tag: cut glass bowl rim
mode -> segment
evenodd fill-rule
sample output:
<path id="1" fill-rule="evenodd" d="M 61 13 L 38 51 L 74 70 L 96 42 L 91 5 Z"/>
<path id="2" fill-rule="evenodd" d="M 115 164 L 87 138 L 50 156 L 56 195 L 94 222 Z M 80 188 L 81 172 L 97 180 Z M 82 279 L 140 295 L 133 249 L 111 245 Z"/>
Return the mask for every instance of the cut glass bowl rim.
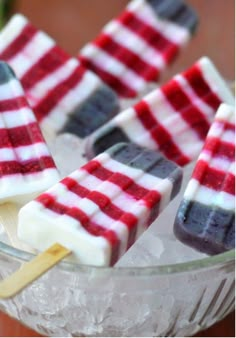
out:
<path id="1" fill-rule="evenodd" d="M 169 275 L 178 273 L 182 273 L 200 270 L 215 268 L 223 268 L 232 264 L 234 264 L 235 258 L 235 249 L 232 249 L 223 253 L 191 261 L 164 265 L 137 266 L 101 267 L 94 266 L 88 265 L 83 265 L 76 262 L 64 261 L 58 264 L 57 265 L 63 270 L 80 273 L 87 274 L 99 274 L 97 275 L 106 274 L 111 275 L 115 277 L 122 276 L 141 276 L 143 277 L 152 275 Z M 9 258 L 11 257 L 21 261 L 21 262 L 25 262 L 29 261 L 35 257 L 35 254 L 27 252 L 23 250 L 15 248 L 5 243 L 0 241 L 0 253 L 5 254 Z"/>

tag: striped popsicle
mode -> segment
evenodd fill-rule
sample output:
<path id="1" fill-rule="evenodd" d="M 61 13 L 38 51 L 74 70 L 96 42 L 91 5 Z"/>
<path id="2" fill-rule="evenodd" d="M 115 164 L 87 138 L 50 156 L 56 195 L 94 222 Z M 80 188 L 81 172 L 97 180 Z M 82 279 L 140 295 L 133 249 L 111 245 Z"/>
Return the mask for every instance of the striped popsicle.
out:
<path id="1" fill-rule="evenodd" d="M 78 57 L 84 66 L 96 73 L 105 82 L 115 90 L 120 97 L 130 98 L 136 96 L 145 89 L 148 83 L 158 80 L 160 75 L 167 66 L 176 58 L 182 46 L 186 44 L 191 38 L 197 26 L 198 21 L 197 16 L 193 9 L 182 0 L 132 0 L 119 16 L 108 23 L 94 40 L 86 45 L 79 53 Z"/>
<path id="2" fill-rule="evenodd" d="M 182 170 L 175 164 L 171 162 L 155 151 L 148 150 L 132 144 L 120 143 L 101 154 L 62 180 L 57 184 L 21 209 L 19 215 L 18 234 L 19 238 L 39 250 L 43 250 L 57 242 L 72 251 L 73 255 L 80 263 L 101 266 L 113 265 L 128 249 L 148 226 L 155 220 L 158 215 L 176 195 L 180 188 L 182 177 Z"/>
<path id="3" fill-rule="evenodd" d="M 120 113 L 105 125 L 100 128 L 88 138 L 86 145 L 86 153 L 88 158 L 92 158 L 96 154 L 100 153 L 117 142 L 132 142 L 151 149 L 160 151 L 169 159 L 182 166 L 187 164 L 198 156 L 215 113 L 220 104 L 223 102 L 234 104 L 234 98 L 226 84 L 211 61 L 208 58 L 204 57 L 199 60 L 191 67 L 182 73 L 175 76 L 166 84 L 147 95 L 132 107 L 127 109 Z"/>
<path id="4" fill-rule="evenodd" d="M 174 228 L 176 236 L 184 243 L 208 254 L 215 254 L 220 253 L 235 247 L 235 107 L 224 104 L 222 104 L 217 113 L 207 136 L 206 141 L 197 162 L 185 192 L 176 217 Z"/>
<path id="5" fill-rule="evenodd" d="M 29 102 L 40 124 L 45 136 L 62 132 L 69 132 L 75 134 L 79 137 L 83 138 L 107 121 L 117 113 L 119 109 L 119 103 L 116 94 L 94 74 L 83 67 L 77 59 L 72 58 L 51 39 L 48 35 L 34 27 L 23 15 L 15 14 L 0 33 L 0 59 L 4 60 L 12 67 L 22 84 Z"/>
<path id="6" fill-rule="evenodd" d="M 23 203 L 35 197 L 41 192 L 48 188 L 59 180 L 59 175 L 45 142 L 35 117 L 29 106 L 20 83 L 16 78 L 11 68 L 4 62 L 0 61 L 0 203 L 11 202 Z"/>

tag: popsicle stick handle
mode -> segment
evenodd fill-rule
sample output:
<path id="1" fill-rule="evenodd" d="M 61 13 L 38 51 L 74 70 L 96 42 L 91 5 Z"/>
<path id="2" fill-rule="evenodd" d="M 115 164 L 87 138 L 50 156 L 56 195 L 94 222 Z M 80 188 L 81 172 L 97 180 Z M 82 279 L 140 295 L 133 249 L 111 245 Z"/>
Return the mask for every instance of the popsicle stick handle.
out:
<path id="1" fill-rule="evenodd" d="M 0 298 L 6 299 L 12 297 L 18 293 L 28 285 L 39 277 L 55 265 L 64 258 L 72 252 L 60 244 L 56 243 L 45 251 L 37 256 L 31 261 L 24 264 L 21 268 L 1 282 L 0 283 Z"/>

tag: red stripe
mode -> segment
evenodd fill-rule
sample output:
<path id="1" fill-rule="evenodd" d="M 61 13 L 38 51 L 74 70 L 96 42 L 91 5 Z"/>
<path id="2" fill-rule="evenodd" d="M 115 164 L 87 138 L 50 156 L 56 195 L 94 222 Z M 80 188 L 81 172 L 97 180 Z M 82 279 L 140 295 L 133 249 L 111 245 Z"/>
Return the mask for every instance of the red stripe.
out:
<path id="1" fill-rule="evenodd" d="M 223 184 L 222 190 L 230 194 L 235 196 L 235 175 L 234 175 L 231 173 L 227 173 L 227 177 L 226 175 L 225 180 Z"/>
<path id="2" fill-rule="evenodd" d="M 121 16 L 117 18 L 117 22 L 118 21 L 127 28 L 129 29 L 146 41 L 149 45 L 163 55 L 163 57 L 167 63 L 171 62 L 177 54 L 179 50 L 179 46 L 169 40 L 159 32 L 147 23 L 136 17 L 134 13 L 128 11 L 124 11 Z"/>
<path id="3" fill-rule="evenodd" d="M 138 220 L 136 216 L 129 212 L 126 212 L 115 205 L 112 202 L 107 196 L 99 192 L 93 191 L 86 197 L 88 198 L 98 205 L 101 210 L 107 215 L 113 219 L 117 221 L 119 221 L 125 224 L 128 229 L 128 238 L 127 249 L 133 244 L 136 237 L 137 227 Z"/>
<path id="4" fill-rule="evenodd" d="M 169 159 L 175 162 L 179 165 L 184 165 L 189 163 L 190 159 L 183 154 L 173 141 L 170 133 L 156 120 L 152 114 L 148 105 L 145 101 L 141 101 L 134 106 L 137 116 L 143 125 L 150 133 L 153 139 L 157 143 L 158 147 L 163 154 Z"/>
<path id="5" fill-rule="evenodd" d="M 77 220 L 84 228 L 87 232 L 94 236 L 99 237 L 104 237 L 110 244 L 112 249 L 111 266 L 118 260 L 119 256 L 120 241 L 115 232 L 111 230 L 106 229 L 103 227 L 91 221 L 89 216 L 84 212 L 80 209 L 76 207 L 68 207 L 56 201 L 53 197 L 46 193 L 39 196 L 36 200 L 45 206 L 45 207 L 54 212 L 61 215 L 67 215 Z M 79 247 L 79 242 L 78 245 Z"/>
<path id="6" fill-rule="evenodd" d="M 218 191 L 224 191 L 230 194 L 234 195 L 235 191 L 234 184 L 228 184 L 233 181 L 232 180 L 234 181 L 233 175 L 217 169 L 215 168 L 209 167 L 208 163 L 202 160 L 198 160 L 197 164 L 193 172 L 192 177 L 198 181 L 202 185 L 207 187 L 208 188 Z M 229 176 L 226 183 L 226 176 Z"/>
<path id="7" fill-rule="evenodd" d="M 24 75 L 21 79 L 21 82 L 25 90 L 29 90 L 31 88 L 46 76 L 48 75 L 57 69 L 61 66 L 69 59 L 69 55 L 65 52 L 59 47 L 58 46 L 54 46 L 39 59 L 36 64 L 33 65 Z"/>
<path id="8" fill-rule="evenodd" d="M 129 87 L 124 83 L 123 84 L 122 80 L 106 71 L 98 66 L 90 60 L 85 57 L 81 56 L 79 56 L 79 60 L 85 68 L 89 69 L 95 73 L 106 83 L 113 89 L 114 89 L 119 96 L 129 98 L 135 97 L 138 93 L 133 89 Z"/>
<path id="9" fill-rule="evenodd" d="M 43 156 L 37 159 L 32 159 L 22 162 L 12 161 L 8 161 L 0 162 L 0 176 L 4 176 L 8 175 L 19 174 L 19 173 L 24 175 L 27 174 L 36 173 L 48 168 L 55 168 L 55 164 L 50 156 Z"/>
<path id="10" fill-rule="evenodd" d="M 78 85 L 82 78 L 86 70 L 80 65 L 78 65 L 71 75 L 68 78 L 61 82 L 57 84 L 57 86 L 50 90 L 44 98 L 34 107 L 33 108 L 38 121 L 42 121 L 42 119 L 46 117 L 55 106 L 62 100 L 65 95 L 77 85 Z"/>
<path id="11" fill-rule="evenodd" d="M 10 99 L 2 100 L 0 102 L 0 113 L 9 111 L 16 110 L 27 107 L 29 106 L 27 101 L 25 97 L 23 96 L 19 96 Z"/>
<path id="12" fill-rule="evenodd" d="M 137 185 L 132 179 L 120 173 L 116 172 L 115 173 L 103 167 L 102 166 L 98 161 L 94 160 L 93 160 L 83 166 L 82 168 L 92 175 L 103 181 L 105 181 L 106 180 L 115 184 L 120 188 L 128 193 L 136 200 L 142 199 L 142 197 L 146 195 L 149 191 L 149 190 Z M 96 170 L 92 169 L 95 167 L 93 165 L 94 161 L 97 166 Z"/>
<path id="13" fill-rule="evenodd" d="M 216 111 L 221 103 L 222 103 L 221 99 L 213 92 L 204 78 L 204 76 L 200 67 L 200 65 L 196 64 L 182 74 L 186 79 L 192 88 L 195 92 L 204 102 L 210 106 Z"/>
<path id="14" fill-rule="evenodd" d="M 0 129 L 0 148 L 11 147 L 15 148 L 16 147 L 25 146 L 40 142 L 44 142 L 44 140 L 41 132 L 36 121 L 27 125 L 6 129 Z"/>
<path id="15" fill-rule="evenodd" d="M 154 190 L 149 190 L 141 186 L 136 183 L 132 179 L 125 175 L 117 172 L 113 172 L 105 168 L 96 160 L 93 160 L 83 166 L 82 169 L 86 170 L 89 173 L 103 181 L 106 180 L 116 185 L 126 193 L 130 195 L 133 199 L 138 200 L 142 200 L 149 209 L 152 209 L 154 206 L 154 199 L 158 203 L 161 197 L 160 193 Z M 151 191 L 154 197 L 151 201 L 149 195 Z M 96 170 L 93 169 L 97 166 Z"/>
<path id="16" fill-rule="evenodd" d="M 180 113 L 181 117 L 187 122 L 190 127 L 196 131 L 200 138 L 204 141 L 210 126 L 209 123 L 204 115 L 198 108 L 194 106 L 193 102 L 189 99 L 180 85 L 176 80 L 172 80 L 171 82 L 164 86 L 161 89 L 166 98 L 175 110 L 175 111 Z"/>
<path id="17" fill-rule="evenodd" d="M 90 191 L 86 188 L 80 185 L 73 179 L 69 177 L 65 177 L 67 178 L 62 179 L 60 183 L 64 184 L 67 188 L 70 191 L 74 193 L 78 196 L 82 198 L 86 197 L 89 193 Z"/>
<path id="18" fill-rule="evenodd" d="M 78 196 L 82 198 L 87 198 L 89 199 L 99 206 L 103 213 L 115 220 L 119 220 L 124 223 L 127 227 L 129 232 L 128 243 L 128 248 L 133 244 L 136 237 L 137 225 L 137 218 L 132 214 L 121 209 L 111 202 L 113 201 L 102 193 L 95 191 L 91 191 L 81 185 L 73 179 L 67 177 L 60 182 L 65 185 L 69 191 L 73 192 Z"/>
<path id="19" fill-rule="evenodd" d="M 225 131 L 229 131 L 235 133 L 235 123 L 230 123 L 232 122 L 227 121 L 224 119 L 217 118 L 216 121 L 216 123 L 222 124 L 223 127 Z"/>
<path id="20" fill-rule="evenodd" d="M 105 34 L 101 34 L 98 38 L 93 41 L 96 46 L 112 56 L 114 58 L 120 61 L 128 67 L 128 68 L 132 70 L 147 81 L 157 80 L 159 73 L 158 69 L 149 64 L 143 60 L 136 54 L 129 49 L 114 41 L 109 35 Z"/>
<path id="21" fill-rule="evenodd" d="M 212 157 L 221 157 L 226 158 L 231 161 L 233 162 L 235 158 L 235 145 L 223 141 L 218 138 L 214 137 L 208 137 L 205 142 L 204 147 L 203 149 L 208 151 L 212 153 Z"/>
<path id="22" fill-rule="evenodd" d="M 26 24 L 25 26 L 20 33 L 8 46 L 1 54 L 0 52 L 0 59 L 8 61 L 6 60 L 8 60 L 12 58 L 24 48 L 34 36 L 38 32 L 36 28 L 35 28 L 30 24 Z"/>

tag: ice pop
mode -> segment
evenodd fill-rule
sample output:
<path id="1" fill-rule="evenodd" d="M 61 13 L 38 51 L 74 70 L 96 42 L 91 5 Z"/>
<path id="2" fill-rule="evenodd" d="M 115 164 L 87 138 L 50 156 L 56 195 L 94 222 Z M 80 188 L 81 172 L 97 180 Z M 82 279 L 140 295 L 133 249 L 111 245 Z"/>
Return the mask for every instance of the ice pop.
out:
<path id="1" fill-rule="evenodd" d="M 194 10 L 182 0 L 132 0 L 127 6 L 121 14 L 106 25 L 98 36 L 81 50 L 78 57 L 84 66 L 93 71 L 105 82 L 115 90 L 120 97 L 130 98 L 136 96 L 146 88 L 147 84 L 158 80 L 160 75 L 167 66 L 174 61 L 182 46 L 186 44 L 191 38 L 197 26 L 198 20 L 197 16 Z"/>
<path id="2" fill-rule="evenodd" d="M 56 242 L 71 250 L 74 256 L 80 263 L 101 266 L 113 265 L 126 251 L 152 222 L 178 192 L 180 188 L 182 177 L 182 171 L 177 165 L 166 159 L 157 152 L 145 149 L 133 144 L 120 143 L 101 154 L 65 178 L 50 189 L 23 207 L 19 213 L 18 235 L 20 239 L 37 249 L 42 251 Z"/>
<path id="3" fill-rule="evenodd" d="M 197 162 L 185 192 L 176 217 L 174 228 L 176 236 L 184 243 L 208 254 L 215 254 L 220 253 L 235 247 L 235 107 L 224 104 L 222 104 L 217 113 L 207 136 L 206 141 Z"/>
<path id="4" fill-rule="evenodd" d="M 167 158 L 182 166 L 187 164 L 198 156 L 202 147 L 208 130 L 218 107 L 223 102 L 234 104 L 234 97 L 224 81 L 211 61 L 207 58 L 203 57 L 187 70 L 173 77 L 168 83 L 153 91 L 147 95 L 132 107 L 125 110 L 119 114 L 89 137 L 86 143 L 86 154 L 89 159 L 118 142 L 132 142 L 148 148 L 161 151 Z"/>
<path id="5" fill-rule="evenodd" d="M 22 15 L 16 13 L 0 33 L 0 59 L 5 60 L 12 67 L 22 84 L 29 102 L 39 122 L 45 137 L 49 136 L 53 137 L 56 133 L 69 132 L 83 138 L 107 121 L 117 113 L 119 109 L 119 102 L 116 94 L 94 74 L 84 68 L 76 58 L 72 58 L 62 49 L 45 33 L 37 29 Z"/>
<path id="6" fill-rule="evenodd" d="M 11 202 L 23 203 L 31 199 L 52 185 L 59 180 L 59 175 L 45 142 L 35 117 L 26 100 L 22 87 L 11 68 L 4 62 L 0 61 L 0 203 Z"/>

